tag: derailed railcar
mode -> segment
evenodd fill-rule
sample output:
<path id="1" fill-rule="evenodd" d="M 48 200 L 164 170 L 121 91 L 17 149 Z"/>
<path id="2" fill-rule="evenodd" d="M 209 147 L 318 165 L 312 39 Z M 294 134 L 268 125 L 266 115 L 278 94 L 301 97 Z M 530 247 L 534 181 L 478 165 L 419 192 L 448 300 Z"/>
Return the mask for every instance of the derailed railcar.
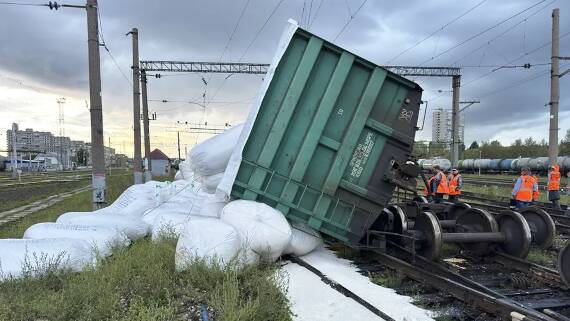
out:
<path id="1" fill-rule="evenodd" d="M 260 93 L 245 124 L 238 144 L 219 189 L 236 198 L 263 202 L 280 210 L 289 220 L 302 222 L 323 233 L 339 240 L 351 243 L 359 242 L 387 204 L 396 185 L 412 190 L 416 188 L 417 167 L 405 163 L 411 154 L 422 91 L 419 85 L 370 62 L 291 24 L 285 33 L 276 58 L 272 64 Z"/>

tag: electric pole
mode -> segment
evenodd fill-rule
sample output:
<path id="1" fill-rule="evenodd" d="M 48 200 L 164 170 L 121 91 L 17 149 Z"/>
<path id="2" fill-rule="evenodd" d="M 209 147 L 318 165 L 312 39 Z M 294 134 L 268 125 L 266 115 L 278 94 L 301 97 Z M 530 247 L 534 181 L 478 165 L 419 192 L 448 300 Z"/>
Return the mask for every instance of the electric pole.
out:
<path id="1" fill-rule="evenodd" d="M 557 164 L 558 150 L 558 129 L 559 91 L 559 8 L 554 8 L 552 15 L 552 41 L 551 74 L 550 112 L 549 139 L 549 146 L 548 150 L 549 158 L 549 162 L 551 166 Z"/>
<path id="2" fill-rule="evenodd" d="M 12 176 L 13 178 L 17 177 L 17 145 L 17 136 L 18 126 L 15 122 L 12 125 L 12 138 L 11 136 L 12 144 L 12 164 L 11 162 L 12 168 Z"/>
<path id="3" fill-rule="evenodd" d="M 133 116 L 134 124 L 133 122 L 134 136 L 134 155 L 133 159 L 134 171 L 134 184 L 142 184 L 142 178 L 141 141 L 140 124 L 140 94 L 139 83 L 140 79 L 139 70 L 138 38 L 138 28 L 133 28 L 128 34 L 132 34 L 133 60 L 132 70 L 133 74 Z"/>
<path id="4" fill-rule="evenodd" d="M 180 142 L 180 138 L 179 131 L 177 131 L 177 138 L 178 154 L 178 158 L 180 161 L 181 157 Z"/>
<path id="5" fill-rule="evenodd" d="M 144 172 L 144 177 L 147 182 L 152 180 L 152 176 L 151 169 L 152 171 L 151 163 L 148 159 L 150 152 L 150 145 L 149 124 L 148 109 L 147 86 L 147 80 L 146 71 L 143 69 L 141 72 L 142 99 L 143 119 L 143 126 L 144 148 L 145 156 L 146 160 L 146 164 Z"/>
<path id="6" fill-rule="evenodd" d="M 66 162 L 64 162 L 64 151 L 63 142 L 65 133 L 64 124 L 64 110 L 65 98 L 62 97 L 57 99 L 58 108 L 59 114 L 58 122 L 59 128 L 59 132 L 60 154 L 60 158 L 62 169 L 63 171 L 65 168 Z"/>
<path id="7" fill-rule="evenodd" d="M 89 83 L 90 91 L 90 110 L 91 132 L 92 176 L 93 198 L 93 205 L 94 209 L 101 208 L 105 202 L 105 193 L 106 189 L 103 128 L 101 85 L 99 41 L 98 18 L 98 13 L 97 0 L 87 0 L 86 6 L 87 16 L 88 38 Z"/>
<path id="8" fill-rule="evenodd" d="M 459 107 L 460 85 L 460 75 L 452 76 L 452 88 L 453 92 L 452 105 L 452 137 L 451 158 L 452 168 L 456 168 L 458 163 L 459 147 L 459 125 L 460 121 L 459 116 Z"/>

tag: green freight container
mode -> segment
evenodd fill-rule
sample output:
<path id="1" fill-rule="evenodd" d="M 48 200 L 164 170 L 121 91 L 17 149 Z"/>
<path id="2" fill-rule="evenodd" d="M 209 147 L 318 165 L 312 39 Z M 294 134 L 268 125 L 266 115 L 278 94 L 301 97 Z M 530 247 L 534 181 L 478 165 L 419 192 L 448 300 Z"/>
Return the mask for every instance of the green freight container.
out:
<path id="1" fill-rule="evenodd" d="M 258 109 L 253 119 L 250 114 L 250 132 L 241 135 L 248 135 L 241 156 L 241 163 L 231 191 L 232 197 L 263 202 L 280 210 L 290 220 L 306 223 L 323 233 L 345 242 L 356 243 L 361 240 L 388 202 L 396 185 L 415 189 L 415 172 L 406 175 L 406 170 L 413 172 L 406 162 L 412 150 L 422 90 L 418 85 L 295 26 L 282 43 L 281 50 L 270 69 L 265 92 L 258 99 Z"/>

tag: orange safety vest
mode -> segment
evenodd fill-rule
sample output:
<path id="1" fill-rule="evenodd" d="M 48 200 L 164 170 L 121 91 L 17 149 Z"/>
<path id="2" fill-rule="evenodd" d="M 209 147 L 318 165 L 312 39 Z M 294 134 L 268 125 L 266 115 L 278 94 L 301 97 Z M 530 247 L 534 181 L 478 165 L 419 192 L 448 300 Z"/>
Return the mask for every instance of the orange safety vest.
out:
<path id="1" fill-rule="evenodd" d="M 538 201 L 540 193 L 538 187 L 536 191 L 533 191 L 532 196 L 533 194 L 533 199 L 534 201 Z M 533 176 L 534 182 L 537 186 L 539 181 L 537 176 Z"/>
<path id="2" fill-rule="evenodd" d="M 429 179 L 428 180 L 428 186 L 425 187 L 424 192 L 424 196 L 429 197 L 431 193 L 430 192 L 430 186 L 435 176 L 433 176 Z"/>
<path id="3" fill-rule="evenodd" d="M 515 196 L 515 199 L 519 201 L 529 202 L 532 201 L 533 197 L 533 191 L 534 181 L 535 181 L 533 177 L 527 175 L 523 175 L 521 176 L 522 182 L 518 191 Z"/>
<path id="4" fill-rule="evenodd" d="M 560 180 L 561 176 L 558 165 L 556 165 L 555 164 L 553 172 L 552 170 L 549 175 L 548 188 L 549 191 L 553 191 L 560 190 Z"/>
<path id="5" fill-rule="evenodd" d="M 458 181 L 461 176 L 460 177 L 460 174 L 456 175 L 452 175 L 450 176 L 449 185 L 449 195 L 459 195 L 461 194 L 461 190 L 457 190 L 458 185 Z"/>
<path id="6" fill-rule="evenodd" d="M 448 194 L 449 192 L 449 188 L 446 175 L 442 172 L 439 172 L 436 176 L 440 174 L 441 174 L 441 179 L 436 191 L 436 193 L 441 194 Z"/>

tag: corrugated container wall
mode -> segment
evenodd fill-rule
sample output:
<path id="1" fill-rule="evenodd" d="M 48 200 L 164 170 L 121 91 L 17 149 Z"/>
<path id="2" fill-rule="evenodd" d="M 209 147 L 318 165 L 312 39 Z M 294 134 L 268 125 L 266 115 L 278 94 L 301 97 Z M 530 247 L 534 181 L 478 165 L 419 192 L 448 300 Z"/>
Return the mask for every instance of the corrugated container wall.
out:
<path id="1" fill-rule="evenodd" d="M 412 150 L 422 89 L 416 84 L 352 54 L 304 30 L 297 28 L 278 64 L 261 104 L 243 151 L 241 164 L 233 186 L 232 197 L 260 201 L 276 208 L 285 214 L 288 219 L 307 223 L 312 227 L 339 240 L 354 243 L 360 241 L 389 200 L 395 187 L 390 179 L 393 163 L 405 163 Z"/>

